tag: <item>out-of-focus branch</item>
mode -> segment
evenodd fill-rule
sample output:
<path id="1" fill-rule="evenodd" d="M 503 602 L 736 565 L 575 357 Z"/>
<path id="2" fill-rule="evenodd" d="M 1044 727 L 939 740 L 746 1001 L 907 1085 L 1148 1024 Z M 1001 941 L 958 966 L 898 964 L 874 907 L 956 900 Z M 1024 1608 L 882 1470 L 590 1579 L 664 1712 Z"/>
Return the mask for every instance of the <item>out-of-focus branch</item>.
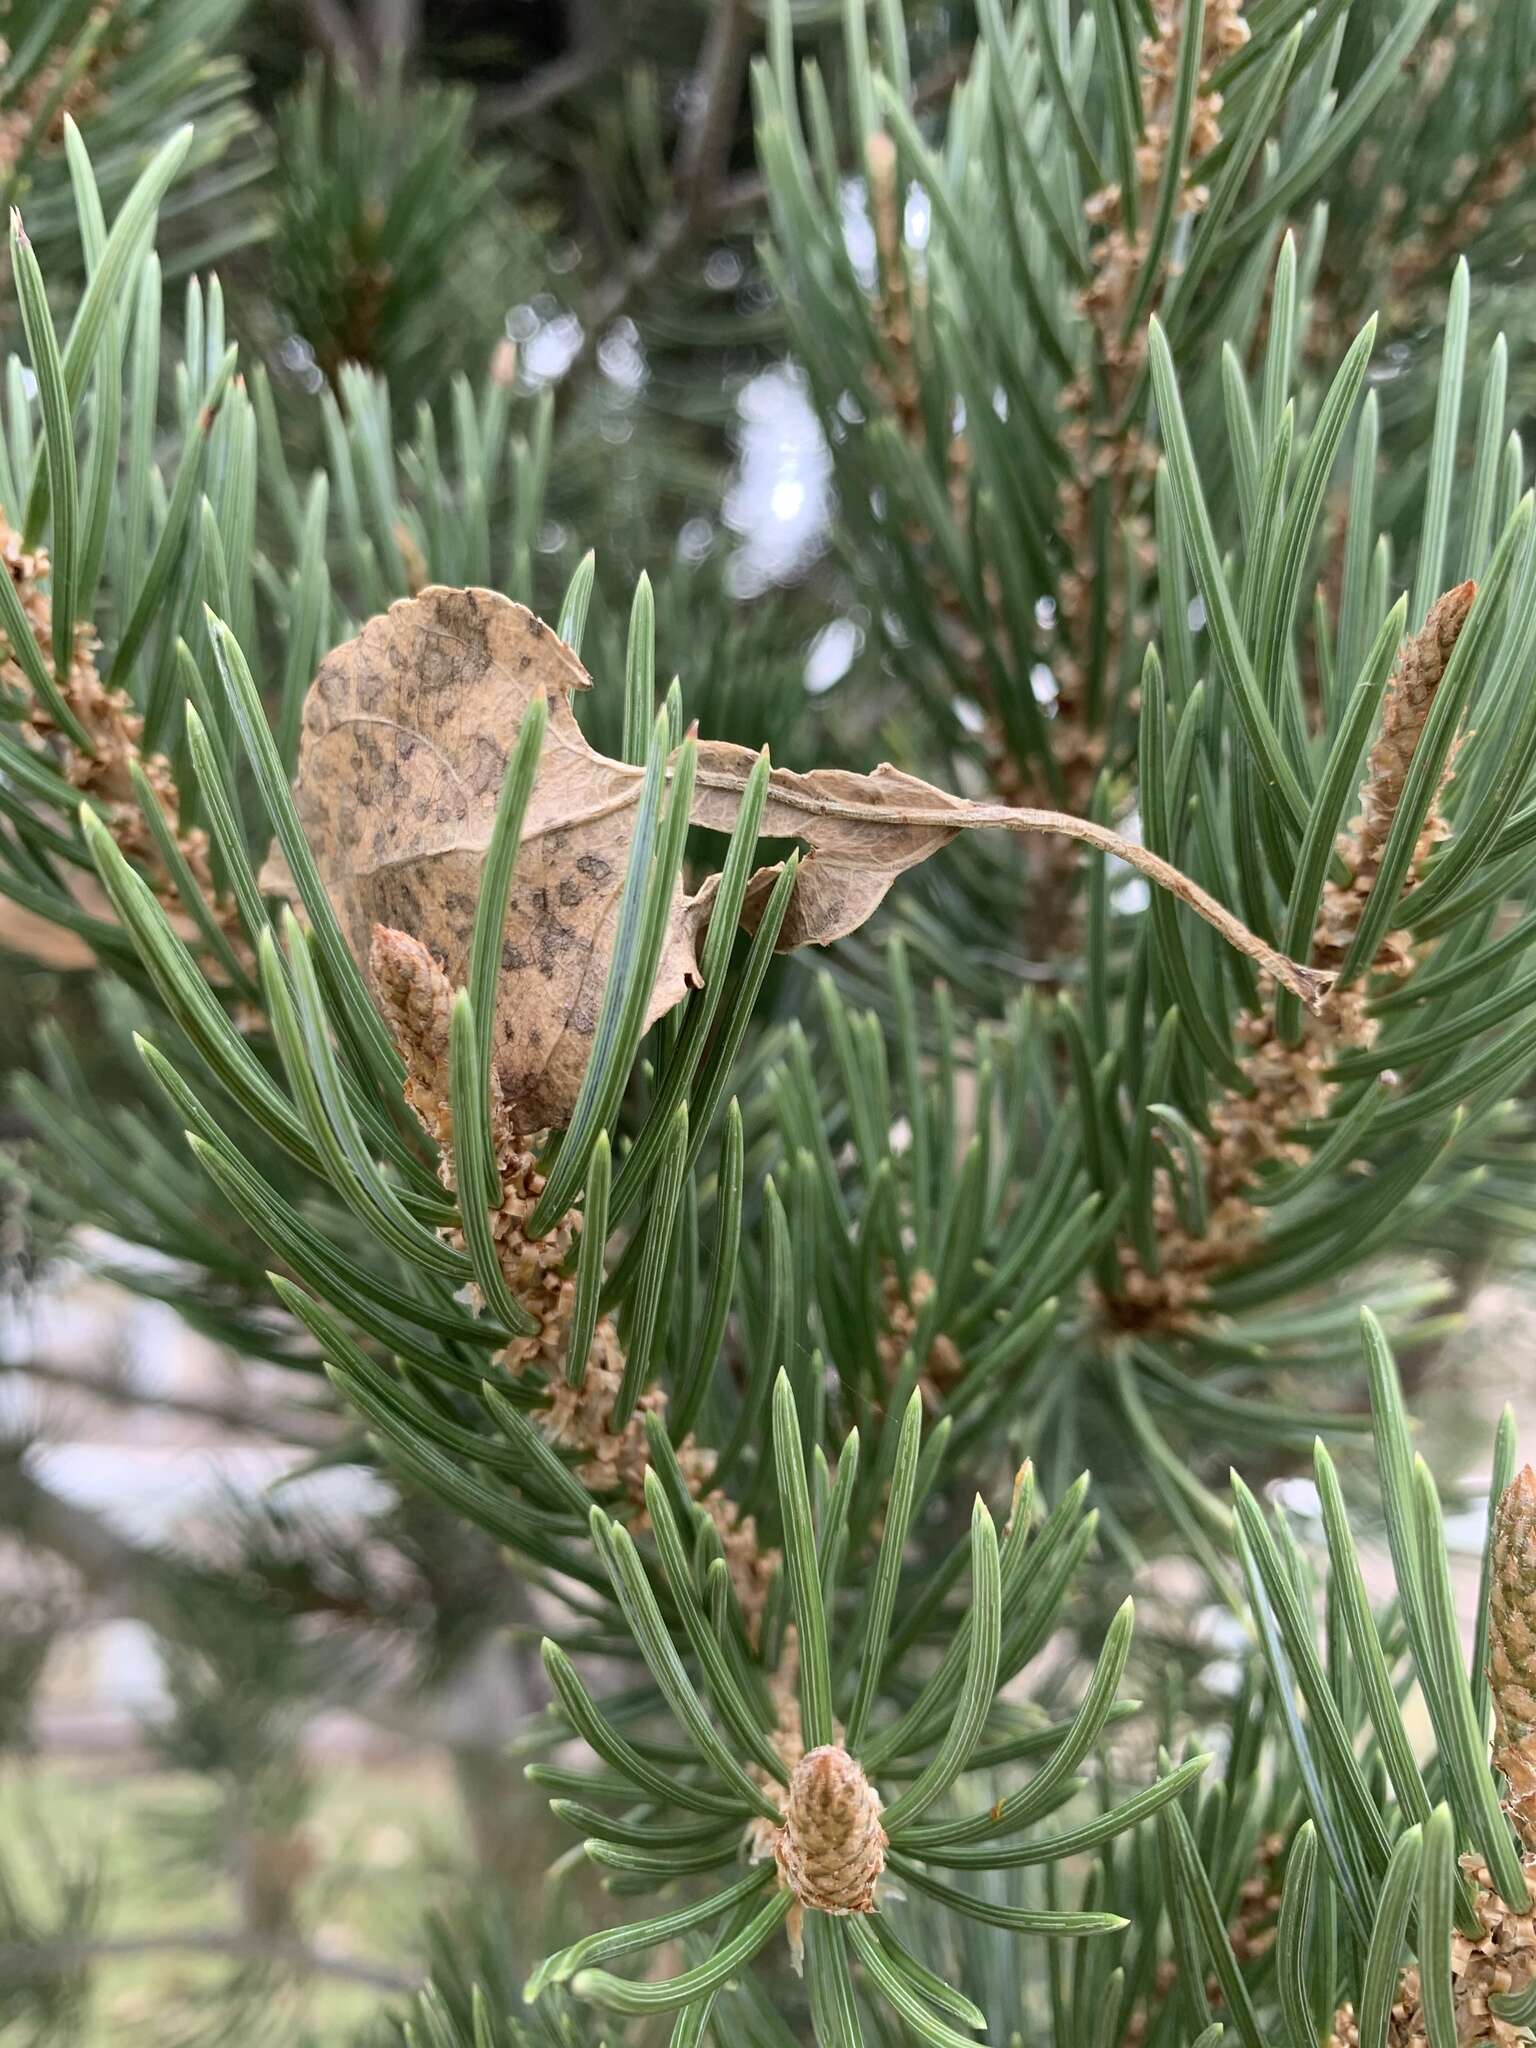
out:
<path id="1" fill-rule="evenodd" d="M 355 21 L 340 0 L 300 0 L 299 12 L 310 41 L 334 67 L 348 70 L 361 79 L 371 74 L 366 47 Z"/>
<path id="2" fill-rule="evenodd" d="M 694 72 L 684 94 L 684 116 L 672 158 L 672 198 L 650 236 L 598 283 L 587 302 L 583 347 L 575 367 L 583 366 L 603 333 L 714 221 L 750 46 L 752 19 L 744 0 L 715 0 Z"/>
<path id="3" fill-rule="evenodd" d="M 712 211 L 714 193 L 726 164 L 744 79 L 751 34 L 751 20 L 745 0 L 717 0 L 703 40 L 695 73 L 688 87 L 683 121 L 674 154 L 673 179 L 676 201 L 691 213 Z"/>
<path id="4" fill-rule="evenodd" d="M 625 12 L 611 6 L 608 0 L 566 0 L 566 47 L 561 55 L 544 63 L 516 83 L 489 89 L 477 94 L 475 123 L 482 132 L 531 120 L 596 79 L 615 60 L 624 39 L 617 32 Z"/>
<path id="5" fill-rule="evenodd" d="M 158 1414 L 169 1414 L 213 1424 L 236 1434 L 258 1436 L 308 1449 L 329 1450 L 340 1441 L 344 1431 L 340 1419 L 325 1409 L 309 1404 L 289 1403 L 265 1408 L 246 1403 L 156 1393 L 148 1396 L 120 1380 L 77 1371 L 48 1362 L 27 1360 L 14 1362 L 0 1361 L 0 1371 L 123 1408 L 149 1408 Z"/>
<path id="6" fill-rule="evenodd" d="M 476 100 L 475 121 L 481 131 L 510 126 L 535 118 L 599 76 L 609 61 L 609 50 L 601 43 L 570 49 L 515 84 L 481 91 Z"/>
<path id="7" fill-rule="evenodd" d="M 605 331 L 683 254 L 713 228 L 757 210 L 766 198 L 766 185 L 759 171 L 725 176 L 732 128 L 750 46 L 752 17 L 743 0 L 721 0 L 712 15 L 686 101 L 687 111 L 673 155 L 674 198 L 648 239 L 602 280 L 588 298 L 583 345 L 572 369 L 582 369 Z M 966 73 L 964 60 L 949 55 L 917 83 L 912 100 L 913 113 L 921 114 L 944 102 Z"/>
<path id="8" fill-rule="evenodd" d="M 58 1557 L 77 1572 L 92 1594 L 116 1615 L 138 1621 L 169 1641 L 198 1644 L 197 1595 L 206 1596 L 216 1583 L 194 1563 L 137 1544 L 119 1535 L 103 1517 L 58 1495 L 28 1470 L 16 1446 L 0 1446 L 0 1532 Z M 347 1707 L 371 1724 L 413 1743 L 442 1743 L 450 1747 L 500 1745 L 507 1735 L 504 1718 L 511 1675 L 526 1667 L 532 1689 L 531 1660 L 514 1653 L 484 1684 L 485 1672 L 471 1666 L 456 1684 L 440 1687 L 433 1696 L 366 1689 L 348 1696 Z M 330 1600 L 316 1587 L 305 1600 L 306 1612 L 333 1612 L 346 1621 L 391 1620 L 359 1612 L 355 1606 Z M 505 1644 L 497 1643 L 497 1656 L 508 1658 Z"/>
<path id="9" fill-rule="evenodd" d="M 415 1990 L 421 1976 L 303 1943 L 266 1941 L 240 1930 L 188 1930 L 184 1932 L 67 1941 L 0 1947 L 0 1976 L 35 1977 L 66 1973 L 97 1961 L 162 1954 L 198 1954 L 259 1962 L 307 1975 L 321 1975 L 392 1993 Z"/>
<path id="10" fill-rule="evenodd" d="M 174 1570 L 165 1560 L 119 1536 L 102 1517 L 55 1494 L 29 1472 L 15 1446 L 0 1448 L 0 1528 L 32 1546 L 52 1552 L 74 1568 L 93 1592 L 108 1599 L 118 1612 L 143 1622 L 156 1632 L 175 1638 L 183 1632 L 178 1603 L 170 1588 Z"/>
<path id="11" fill-rule="evenodd" d="M 365 86 L 375 83 L 384 64 L 392 59 L 408 63 L 420 35 L 419 0 L 366 0 L 361 14 L 355 14 L 340 0 L 300 0 L 299 11 L 310 41 L 334 68 L 349 71 Z"/>

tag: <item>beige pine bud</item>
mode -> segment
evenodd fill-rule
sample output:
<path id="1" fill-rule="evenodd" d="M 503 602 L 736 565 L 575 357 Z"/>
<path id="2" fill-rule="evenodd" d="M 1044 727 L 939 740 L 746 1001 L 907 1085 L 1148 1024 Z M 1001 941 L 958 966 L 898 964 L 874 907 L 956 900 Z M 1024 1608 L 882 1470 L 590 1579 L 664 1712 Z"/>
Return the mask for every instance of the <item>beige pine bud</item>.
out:
<path id="1" fill-rule="evenodd" d="M 1488 1674 L 1495 1715 L 1493 1762 L 1509 1782 L 1508 1812 L 1528 1847 L 1536 1847 L 1536 1471 L 1527 1465 L 1503 1493 L 1495 1512 L 1492 1540 L 1488 1654 Z"/>
<path id="2" fill-rule="evenodd" d="M 800 1906 L 837 1916 L 874 1911 L 878 1881 L 884 1869 L 887 1838 L 880 1822 L 881 1800 L 856 1760 L 839 1746 L 823 1746 L 807 1752 L 795 1765 L 774 1850 L 781 1874 Z"/>
<path id="3" fill-rule="evenodd" d="M 1433 700 L 1476 595 L 1476 585 L 1469 580 L 1442 594 L 1432 605 L 1421 629 L 1402 643 L 1383 707 L 1381 729 L 1369 755 L 1369 772 L 1362 794 L 1364 816 L 1359 835 L 1361 864 L 1373 871 L 1393 823 L 1416 748 L 1428 719 Z"/>
<path id="4" fill-rule="evenodd" d="M 426 1130 L 443 1145 L 452 1144 L 449 1050 L 453 986 L 426 946 L 409 934 L 380 924 L 374 926 L 369 965 L 378 1005 L 407 1069 L 406 1094 Z"/>
<path id="5" fill-rule="evenodd" d="M 1312 958 L 1322 968 L 1338 968 L 1349 952 L 1379 870 L 1412 763 L 1454 648 L 1468 619 L 1477 589 L 1469 580 L 1442 594 L 1431 606 L 1421 629 L 1402 641 L 1383 704 L 1380 729 L 1368 756 L 1367 773 L 1360 793 L 1361 811 L 1336 846 L 1350 877 L 1344 884 L 1328 879 L 1313 936 Z M 1400 934 L 1388 934 L 1372 963 L 1376 972 L 1402 975 L 1412 967 L 1413 953 Z M 1410 874 L 1413 879 L 1445 830 L 1437 791 L 1414 851 Z M 1442 789 L 1450 774 L 1455 745 L 1442 773 Z"/>
<path id="6" fill-rule="evenodd" d="M 898 164 L 894 142 L 882 131 L 874 131 L 866 140 L 866 163 L 871 213 L 881 265 L 888 280 L 897 274 L 901 261 L 902 222 L 898 202 Z"/>

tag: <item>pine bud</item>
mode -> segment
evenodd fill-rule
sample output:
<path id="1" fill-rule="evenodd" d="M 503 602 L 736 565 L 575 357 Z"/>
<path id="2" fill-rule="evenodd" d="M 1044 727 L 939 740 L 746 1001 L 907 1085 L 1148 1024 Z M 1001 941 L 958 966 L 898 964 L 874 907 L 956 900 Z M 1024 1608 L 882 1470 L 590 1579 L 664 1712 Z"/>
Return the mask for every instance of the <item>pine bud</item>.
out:
<path id="1" fill-rule="evenodd" d="M 450 1093 L 449 1024 L 453 995 L 452 984 L 425 945 L 404 932 L 377 923 L 373 929 L 369 964 L 378 1005 L 407 1069 L 406 1095 L 425 1128 L 444 1146 L 452 1143 Z"/>
<path id="2" fill-rule="evenodd" d="M 801 1906 L 837 1916 L 874 1911 L 877 1883 L 885 1867 L 886 1835 L 880 1823 L 881 1799 L 855 1759 L 839 1746 L 824 1746 L 809 1751 L 795 1765 L 774 1852 L 784 1881 Z"/>
<path id="3" fill-rule="evenodd" d="M 1399 806 L 1411 764 L 1432 708 L 1433 700 L 1472 607 L 1477 587 L 1469 580 L 1440 595 L 1432 605 L 1420 630 L 1403 641 L 1384 702 L 1380 732 L 1370 752 L 1368 776 L 1362 792 L 1363 818 L 1359 833 L 1359 866 L 1373 875 Z"/>
<path id="4" fill-rule="evenodd" d="M 1526 1846 L 1536 1847 L 1536 1471 L 1527 1465 L 1505 1490 L 1495 1511 L 1492 1540 L 1488 1654 L 1488 1675 L 1495 1714 L 1494 1764 L 1509 1782 L 1508 1810 Z"/>

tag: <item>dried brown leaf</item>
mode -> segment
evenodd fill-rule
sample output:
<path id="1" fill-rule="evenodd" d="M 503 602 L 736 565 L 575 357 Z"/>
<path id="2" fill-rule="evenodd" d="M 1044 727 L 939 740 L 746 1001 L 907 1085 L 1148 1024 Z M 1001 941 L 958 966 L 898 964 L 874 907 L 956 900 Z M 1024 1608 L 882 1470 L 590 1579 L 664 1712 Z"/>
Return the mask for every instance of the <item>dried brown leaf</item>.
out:
<path id="1" fill-rule="evenodd" d="M 567 1120 L 581 1083 L 610 959 L 644 771 L 597 754 L 577 727 L 570 697 L 591 682 L 573 652 L 526 608 L 488 590 L 431 588 L 376 617 L 324 661 L 306 699 L 295 803 L 352 952 L 366 969 L 375 924 L 401 929 L 428 946 L 454 983 L 465 981 L 480 875 L 508 757 L 525 709 L 541 693 L 549 709 L 544 749 L 525 821 L 507 917 L 494 1041 L 499 1081 L 516 1129 L 529 1132 Z M 765 837 L 798 839 L 806 849 L 778 947 L 828 943 L 863 924 L 901 873 L 925 860 L 964 828 L 1063 833 L 1123 858 L 1192 906 L 1311 1005 L 1325 979 L 1279 956 L 1177 870 L 1099 825 L 1058 814 L 971 803 L 884 764 L 871 773 L 773 770 L 761 830 Z M 713 876 L 694 897 L 678 887 L 648 1014 L 653 1022 L 699 983 L 697 945 L 716 893 Z M 756 757 L 747 749 L 713 741 L 700 745 L 692 815 L 695 823 L 729 833 Z M 748 916 L 760 905 L 776 869 L 754 876 Z"/>

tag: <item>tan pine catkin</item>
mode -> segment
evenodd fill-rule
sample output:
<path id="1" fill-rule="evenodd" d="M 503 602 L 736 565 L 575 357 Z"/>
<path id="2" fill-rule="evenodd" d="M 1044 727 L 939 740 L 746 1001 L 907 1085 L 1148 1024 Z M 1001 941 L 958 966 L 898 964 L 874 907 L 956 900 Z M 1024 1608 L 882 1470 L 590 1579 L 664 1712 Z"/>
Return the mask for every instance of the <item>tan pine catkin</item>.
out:
<path id="1" fill-rule="evenodd" d="M 1506 1810 L 1527 1850 L 1536 1849 L 1536 1472 L 1528 1464 L 1503 1492 L 1495 1511 L 1491 1546 L 1487 1670 L 1494 1712 L 1493 1765 L 1507 1780 Z"/>
<path id="2" fill-rule="evenodd" d="M 186 864 L 237 955 L 248 958 L 248 948 L 233 899 L 216 888 L 205 831 L 181 823 L 181 798 L 170 760 L 143 747 L 143 719 L 124 690 L 109 688 L 96 667 L 98 644 L 89 624 L 75 625 L 70 668 L 56 677 L 59 695 L 90 742 L 88 751 L 57 726 L 47 705 L 36 697 L 15 648 L 0 634 L 0 682 L 24 707 L 15 727 L 20 743 L 47 759 L 73 788 L 94 801 L 121 851 L 140 868 L 179 931 L 195 946 L 201 943 L 182 910 L 174 880 L 166 870 L 136 794 L 133 771 L 138 768 Z M 51 560 L 45 550 L 24 548 L 21 536 L 0 516 L 0 573 L 9 575 L 22 612 L 46 666 L 54 668 Z"/>
<path id="3" fill-rule="evenodd" d="M 1413 759 L 1455 647 L 1471 611 L 1477 587 L 1470 579 L 1443 593 L 1431 606 L 1421 629 L 1403 642 L 1384 699 L 1379 733 L 1371 749 L 1361 793 L 1361 813 L 1337 848 L 1352 876 L 1348 887 L 1328 883 L 1313 948 L 1319 965 L 1340 965 L 1377 875 Z M 1449 828 L 1439 812 L 1438 792 L 1413 857 L 1416 867 Z M 1378 970 L 1390 969 L 1392 962 L 1377 962 Z"/>
<path id="4" fill-rule="evenodd" d="M 1490 1554 L 1487 1673 L 1495 1719 L 1491 1762 L 1507 1781 L 1505 1809 L 1529 1860 L 1536 1847 L 1536 1471 L 1527 1465 L 1502 1493 L 1494 1512 Z M 1463 1856 L 1460 1867 L 1477 1900 L 1480 1935 L 1472 1940 L 1458 1928 L 1452 1936 L 1451 1965 L 1457 2048 L 1514 2048 L 1530 2039 L 1529 2032 L 1499 2017 L 1489 2003 L 1494 1996 L 1526 1990 L 1536 1978 L 1536 1920 L 1530 1901 L 1512 1905 L 1499 1896 L 1489 1870 L 1475 1857 Z M 1428 2048 L 1419 1969 L 1404 1970 L 1388 2027 L 1387 2048 Z M 1344 2006 L 1335 2017 L 1328 2048 L 1358 2048 L 1360 2037 L 1352 2007 Z"/>
<path id="5" fill-rule="evenodd" d="M 783 1880 L 801 1907 L 839 1916 L 874 1912 L 878 1882 L 884 1870 L 887 1840 L 880 1818 L 883 1803 L 858 1762 L 842 1746 L 825 1745 L 806 1752 L 793 1767 L 783 1823 L 775 1838 L 774 1853 Z"/>
<path id="6" fill-rule="evenodd" d="M 1456 2048 L 1525 2048 L 1531 2038 L 1529 2031 L 1496 2015 L 1490 1999 L 1527 1990 L 1536 1974 L 1536 1927 L 1530 1910 L 1513 1909 L 1497 1894 L 1489 1872 L 1474 1855 L 1461 1857 L 1461 1870 L 1476 1899 L 1480 1933 L 1473 1939 L 1455 1928 L 1451 1943 L 1451 1982 Z M 1402 1972 L 1387 2029 L 1386 2048 L 1431 2048 L 1419 1968 L 1411 1965 Z M 1361 2048 L 1361 2037 L 1354 2008 L 1345 2004 L 1335 2016 L 1326 2048 Z"/>
<path id="7" fill-rule="evenodd" d="M 881 1276 L 880 1291 L 884 1325 L 875 1342 L 885 1384 L 894 1385 L 919 1322 L 919 1317 L 935 1286 L 932 1276 L 921 1268 L 914 1270 L 906 1287 L 894 1265 L 888 1265 Z M 953 1339 L 941 1331 L 933 1337 L 918 1380 L 927 1408 L 940 1413 L 945 1396 L 962 1374 L 965 1362 Z"/>
<path id="8" fill-rule="evenodd" d="M 836 1743 L 805 1751 L 798 1690 L 800 1662 L 797 1630 L 792 1623 L 785 1630 L 779 1665 L 767 1680 L 776 1718 L 774 1743 L 788 1771 L 788 1785 L 757 1766 L 752 1774 L 781 1813 L 779 1824 L 758 1816 L 747 1827 L 746 1846 L 749 1861 L 775 1860 L 781 1888 L 790 1891 L 794 1900 L 785 1926 L 792 1964 L 797 1974 L 804 1968 L 804 1914 L 809 1910 L 840 1916 L 874 1912 L 888 1843 L 880 1818 L 883 1803 L 860 1765 L 841 1744 L 843 1729 L 835 1725 Z"/>

